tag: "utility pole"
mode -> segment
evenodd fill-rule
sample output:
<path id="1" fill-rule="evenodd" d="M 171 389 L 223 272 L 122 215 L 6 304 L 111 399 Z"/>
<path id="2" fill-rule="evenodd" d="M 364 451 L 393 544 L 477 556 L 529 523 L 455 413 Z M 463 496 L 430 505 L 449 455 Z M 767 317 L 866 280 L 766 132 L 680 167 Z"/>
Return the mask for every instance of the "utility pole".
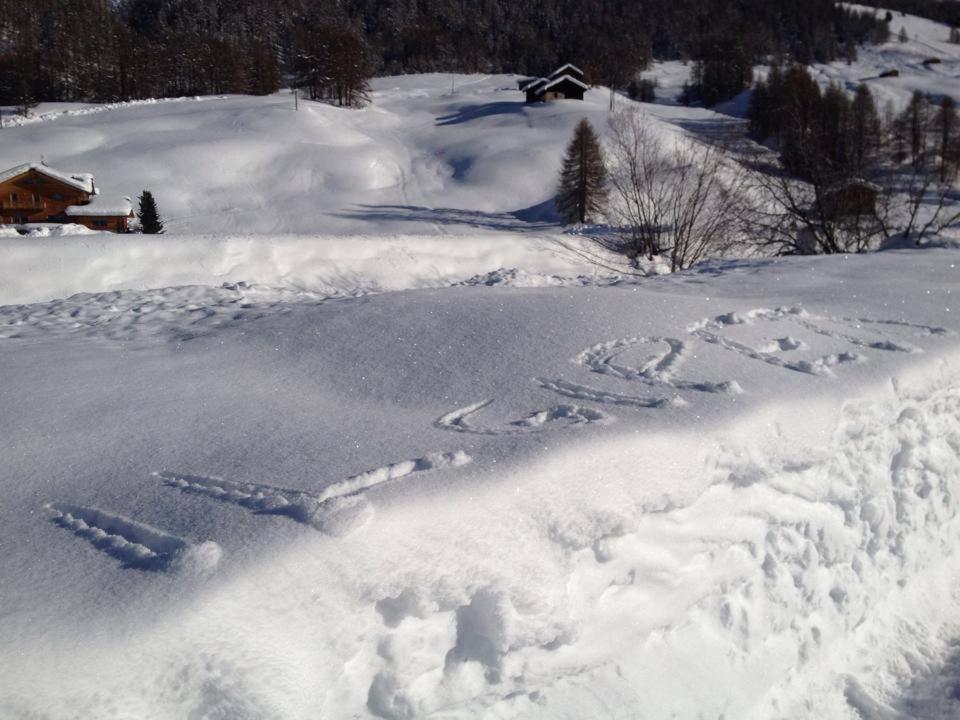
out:
<path id="1" fill-rule="evenodd" d="M 295 86 L 291 88 L 294 98 L 295 113 L 296 112 L 298 112 L 298 90 Z"/>

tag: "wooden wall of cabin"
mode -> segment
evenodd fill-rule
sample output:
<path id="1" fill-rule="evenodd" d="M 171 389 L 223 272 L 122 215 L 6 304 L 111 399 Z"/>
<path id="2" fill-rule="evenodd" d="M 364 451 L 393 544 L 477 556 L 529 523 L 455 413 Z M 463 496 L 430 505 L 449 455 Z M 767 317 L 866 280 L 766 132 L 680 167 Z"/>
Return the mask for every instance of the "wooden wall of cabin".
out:
<path id="1" fill-rule="evenodd" d="M 88 203 L 90 195 L 80 190 L 37 173 L 29 173 L 0 183 L 0 223 L 8 224 L 24 222 L 47 222 L 51 217 L 62 216 L 67 206 Z"/>

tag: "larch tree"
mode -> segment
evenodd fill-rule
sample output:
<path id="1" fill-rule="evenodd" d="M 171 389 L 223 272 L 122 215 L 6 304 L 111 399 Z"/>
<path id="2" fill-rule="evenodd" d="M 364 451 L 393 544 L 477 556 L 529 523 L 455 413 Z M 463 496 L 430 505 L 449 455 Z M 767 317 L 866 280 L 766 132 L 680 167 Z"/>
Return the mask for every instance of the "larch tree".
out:
<path id="1" fill-rule="evenodd" d="M 958 118 L 955 101 L 949 96 L 943 96 L 935 120 L 938 150 L 940 157 L 940 182 L 946 182 L 956 177 L 960 160 L 960 137 L 958 137 Z"/>
<path id="2" fill-rule="evenodd" d="M 576 127 L 563 159 L 556 201 L 558 211 L 565 224 L 584 223 L 595 218 L 605 210 L 607 202 L 607 171 L 602 149 L 595 131 L 587 119 L 583 118 Z"/>

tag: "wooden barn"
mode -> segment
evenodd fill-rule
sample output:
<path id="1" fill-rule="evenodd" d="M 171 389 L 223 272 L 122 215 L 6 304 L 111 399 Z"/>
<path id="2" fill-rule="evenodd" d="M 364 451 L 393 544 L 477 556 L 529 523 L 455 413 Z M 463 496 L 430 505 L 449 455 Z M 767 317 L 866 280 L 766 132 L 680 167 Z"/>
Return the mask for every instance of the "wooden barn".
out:
<path id="1" fill-rule="evenodd" d="M 106 203 L 100 198 L 92 175 L 87 173 L 73 174 L 55 170 L 42 163 L 28 163 L 0 172 L 0 224 L 21 225 L 31 223 L 77 223 L 92 229 L 126 233 L 129 229 L 129 222 L 135 216 L 129 198 L 118 202 Z"/>
<path id="2" fill-rule="evenodd" d="M 588 87 L 584 80 L 584 72 L 574 65 L 568 63 L 553 71 L 549 76 L 538 78 L 526 78 L 518 81 L 518 88 L 526 94 L 526 101 L 529 103 L 568 99 L 582 100 Z"/>
<path id="3" fill-rule="evenodd" d="M 880 189 L 876 184 L 862 179 L 853 179 L 828 189 L 824 193 L 820 203 L 823 213 L 828 219 L 835 220 L 851 217 L 868 217 L 876 215 L 876 204 Z"/>

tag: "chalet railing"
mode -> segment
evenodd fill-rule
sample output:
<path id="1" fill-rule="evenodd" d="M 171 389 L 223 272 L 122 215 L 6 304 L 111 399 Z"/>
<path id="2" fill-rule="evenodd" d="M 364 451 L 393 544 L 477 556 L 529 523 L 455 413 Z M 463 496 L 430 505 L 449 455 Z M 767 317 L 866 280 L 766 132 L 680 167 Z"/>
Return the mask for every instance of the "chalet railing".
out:
<path id="1" fill-rule="evenodd" d="M 12 201 L 8 200 L 0 200 L 0 212 L 8 210 L 42 210 L 46 208 L 46 201 L 42 200 L 27 199 L 23 200 Z"/>

